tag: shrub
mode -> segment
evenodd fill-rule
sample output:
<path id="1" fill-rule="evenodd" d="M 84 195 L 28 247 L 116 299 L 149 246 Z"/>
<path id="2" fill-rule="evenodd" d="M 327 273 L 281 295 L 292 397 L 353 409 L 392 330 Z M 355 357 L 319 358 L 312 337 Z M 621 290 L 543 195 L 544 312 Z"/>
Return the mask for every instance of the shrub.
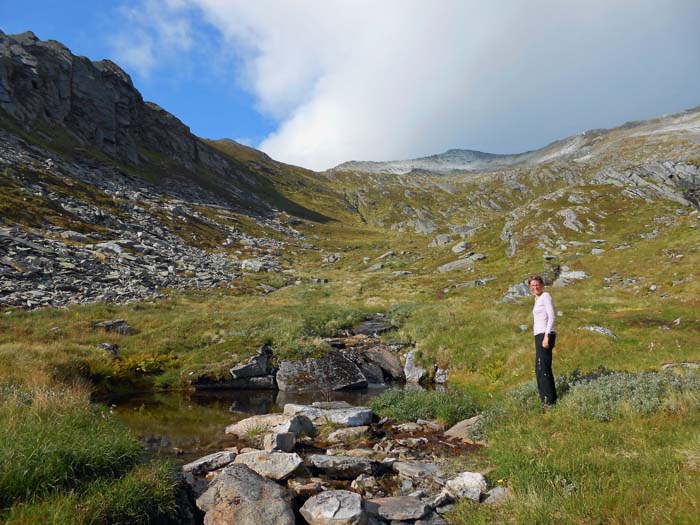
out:
<path id="1" fill-rule="evenodd" d="M 414 421 L 418 419 L 437 419 L 448 425 L 452 425 L 461 420 L 474 416 L 478 411 L 478 407 L 472 398 L 465 393 L 456 390 L 446 391 L 425 391 L 402 389 L 390 389 L 373 399 L 371 403 L 372 409 L 380 415 L 403 421 Z"/>

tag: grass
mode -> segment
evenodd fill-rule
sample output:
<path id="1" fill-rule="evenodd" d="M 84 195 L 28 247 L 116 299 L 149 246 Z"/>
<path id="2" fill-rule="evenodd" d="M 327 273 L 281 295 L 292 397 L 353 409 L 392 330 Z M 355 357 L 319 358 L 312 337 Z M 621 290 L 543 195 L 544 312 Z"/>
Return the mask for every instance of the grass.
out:
<path id="1" fill-rule="evenodd" d="M 478 411 L 477 405 L 468 394 L 457 391 L 429 391 L 392 389 L 381 394 L 372 400 L 371 407 L 376 413 L 383 417 L 387 417 L 401 421 L 414 421 L 418 419 L 436 419 L 449 426 L 475 415 Z"/>

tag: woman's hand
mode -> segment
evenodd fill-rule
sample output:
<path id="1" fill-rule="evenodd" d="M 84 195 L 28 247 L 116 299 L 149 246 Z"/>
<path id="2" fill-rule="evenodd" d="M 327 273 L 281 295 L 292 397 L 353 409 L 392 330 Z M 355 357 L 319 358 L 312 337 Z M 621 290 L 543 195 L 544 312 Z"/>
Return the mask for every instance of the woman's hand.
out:
<path id="1" fill-rule="evenodd" d="M 545 335 L 542 342 L 542 346 L 544 349 L 548 349 L 549 347 L 549 341 L 548 334 L 545 334 Z"/>

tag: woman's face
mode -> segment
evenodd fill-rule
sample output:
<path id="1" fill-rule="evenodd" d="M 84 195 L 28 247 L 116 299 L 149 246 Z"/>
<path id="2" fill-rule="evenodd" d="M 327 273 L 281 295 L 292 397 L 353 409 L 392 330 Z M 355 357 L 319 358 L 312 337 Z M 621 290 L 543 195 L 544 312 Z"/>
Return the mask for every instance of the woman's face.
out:
<path id="1" fill-rule="evenodd" d="M 529 282 L 529 287 L 532 293 L 539 297 L 542 293 L 543 289 L 543 284 L 537 280 L 533 280 Z"/>

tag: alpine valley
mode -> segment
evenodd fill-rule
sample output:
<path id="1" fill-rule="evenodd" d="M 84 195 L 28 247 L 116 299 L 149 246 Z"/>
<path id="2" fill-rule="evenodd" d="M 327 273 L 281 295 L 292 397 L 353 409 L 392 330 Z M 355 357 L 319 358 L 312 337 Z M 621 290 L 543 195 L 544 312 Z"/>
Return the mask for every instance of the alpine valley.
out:
<path id="1" fill-rule="evenodd" d="M 182 121 L 142 96 L 118 64 L 76 56 L 60 42 L 39 40 L 32 32 L 9 36 L 0 31 L 0 459 L 0 517 L 7 523 L 405 524 L 474 523 L 695 523 L 700 512 L 700 132 L 700 108 L 564 138 L 535 151 L 505 156 L 458 148 L 424 158 L 384 162 L 350 161 L 321 173 L 282 163 L 232 140 L 197 138 Z M 101 402 L 116 394 L 176 392 L 183 400 L 202 391 L 273 392 L 280 408 L 269 413 L 229 412 L 223 420 L 202 409 L 183 409 L 178 427 L 202 427 L 215 421 L 216 442 L 173 451 L 173 463 L 152 452 L 136 413 L 125 417 Z M 545 411 L 536 396 L 528 276 L 541 274 L 555 302 L 557 338 L 553 364 L 561 401 Z M 381 392 L 365 407 L 337 400 L 345 391 Z"/>

